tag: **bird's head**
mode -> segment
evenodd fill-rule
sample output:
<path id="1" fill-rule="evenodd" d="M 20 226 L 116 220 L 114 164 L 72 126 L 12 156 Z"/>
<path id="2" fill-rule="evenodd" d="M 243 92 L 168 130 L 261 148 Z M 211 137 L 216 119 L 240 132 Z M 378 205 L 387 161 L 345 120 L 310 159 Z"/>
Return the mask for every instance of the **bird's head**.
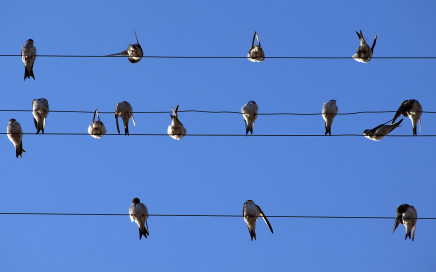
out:
<path id="1" fill-rule="evenodd" d="M 132 204 L 135 205 L 140 203 L 140 199 L 139 198 L 135 198 L 132 200 Z"/>

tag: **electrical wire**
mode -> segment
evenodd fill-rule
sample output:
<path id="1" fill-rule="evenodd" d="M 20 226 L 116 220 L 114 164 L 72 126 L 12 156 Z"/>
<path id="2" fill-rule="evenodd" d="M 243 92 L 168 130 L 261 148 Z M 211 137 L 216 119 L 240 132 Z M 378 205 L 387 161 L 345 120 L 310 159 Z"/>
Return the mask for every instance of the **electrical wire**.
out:
<path id="1" fill-rule="evenodd" d="M 246 59 L 246 56 L 161 56 L 155 55 L 153 56 L 143 56 L 143 58 L 168 59 Z M 130 56 L 126 55 L 83 55 L 49 54 L 43 54 L 41 55 L 37 55 L 37 57 L 68 58 L 116 58 L 120 57 L 125 58 Z M 332 59 L 353 59 L 352 57 L 344 56 L 271 56 L 269 57 L 265 57 L 265 59 L 323 59 L 327 60 Z M 385 56 L 377 57 L 373 56 L 372 59 L 436 59 L 436 56 Z M 21 55 L 17 54 L 0 54 L 0 57 L 21 57 Z"/>
<path id="2" fill-rule="evenodd" d="M 0 215 L 36 215 L 59 216 L 128 216 L 131 214 L 123 213 L 64 213 L 42 212 L 0 212 Z M 292 218 L 315 219 L 390 219 L 396 219 L 396 217 L 375 216 L 336 216 L 302 215 L 269 215 L 266 217 L 273 218 Z M 234 218 L 238 218 L 245 217 L 242 215 L 237 215 L 215 214 L 149 214 L 150 217 L 215 217 Z M 424 220 L 436 220 L 436 217 L 420 217 L 415 219 Z"/>
<path id="3" fill-rule="evenodd" d="M 186 134 L 186 136 L 201 137 L 327 137 L 364 137 L 364 134 L 334 134 L 330 135 L 318 134 L 253 134 L 249 135 L 241 134 L 204 134 L 197 133 L 193 134 Z M 22 133 L 22 135 L 32 135 L 36 136 L 40 135 L 55 136 L 88 136 L 91 134 L 85 133 L 70 133 L 68 132 L 64 133 L 56 132 L 50 133 L 47 132 L 43 134 L 29 133 Z M 436 134 L 429 134 L 425 135 L 421 134 L 419 135 L 385 135 L 385 137 L 415 138 L 424 137 L 436 137 Z M 130 133 L 129 136 L 168 136 L 168 134 L 164 133 Z M 103 136 L 125 136 L 123 133 L 119 134 L 113 133 L 108 133 Z M 0 132 L 0 135 L 14 134 L 15 133 Z M 178 135 L 177 133 L 173 135 Z"/>
<path id="4" fill-rule="evenodd" d="M 222 110 L 218 111 L 202 110 L 189 109 L 191 110 L 178 110 L 179 113 L 199 113 L 222 114 L 236 114 L 240 115 L 243 113 L 236 111 L 228 111 Z M 298 116 L 307 116 L 322 115 L 322 113 L 300 113 L 284 112 L 279 113 L 258 113 L 258 115 L 263 116 L 293 115 Z M 349 115 L 368 114 L 391 113 L 395 113 L 398 111 L 388 110 L 386 111 L 368 111 L 346 112 L 342 113 L 338 111 L 337 115 Z M 75 110 L 50 110 L 50 113 L 75 113 L 94 114 L 95 111 Z M 134 111 L 133 114 L 167 114 L 172 113 L 172 111 Z M 0 109 L 0 112 L 33 112 L 33 110 L 27 109 Z M 114 114 L 114 111 L 98 111 L 99 114 Z M 422 113 L 431 114 L 436 114 L 436 111 L 422 111 Z"/>

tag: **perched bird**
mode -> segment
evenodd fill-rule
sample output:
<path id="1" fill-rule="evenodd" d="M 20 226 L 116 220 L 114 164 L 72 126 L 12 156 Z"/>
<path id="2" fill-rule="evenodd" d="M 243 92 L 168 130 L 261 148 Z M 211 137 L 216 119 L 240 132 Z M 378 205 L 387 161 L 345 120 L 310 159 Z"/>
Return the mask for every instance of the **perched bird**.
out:
<path id="1" fill-rule="evenodd" d="M 392 131 L 397 127 L 400 125 L 403 120 L 402 118 L 399 122 L 391 124 L 392 125 L 386 125 L 386 123 L 380 125 L 370 130 L 371 129 L 366 129 L 363 133 L 366 138 L 376 141 L 379 141 Z"/>
<path id="2" fill-rule="evenodd" d="M 179 121 L 178 116 L 178 110 L 179 106 L 178 104 L 175 111 L 171 106 L 172 112 L 173 110 L 174 115 L 170 114 L 171 118 L 171 124 L 172 125 L 168 126 L 167 132 L 170 137 L 176 140 L 181 140 L 186 134 L 186 130 L 181 122 Z"/>
<path id="3" fill-rule="evenodd" d="M 273 234 L 273 230 L 267 218 L 259 206 L 258 206 L 251 200 L 246 200 L 243 206 L 243 216 L 248 228 L 251 238 L 251 240 L 255 239 L 256 241 L 256 235 L 255 230 L 256 226 L 256 222 L 259 216 L 265 221 L 269 228 Z"/>
<path id="4" fill-rule="evenodd" d="M 323 104 L 322 112 L 322 116 L 325 122 L 325 135 L 329 134 L 330 136 L 331 134 L 331 128 L 333 121 L 333 120 L 337 114 L 338 110 L 338 108 L 336 105 L 336 100 L 331 100 L 328 102 Z"/>
<path id="5" fill-rule="evenodd" d="M 34 73 L 33 72 L 33 68 L 34 62 L 37 56 L 36 51 L 36 47 L 34 47 L 34 42 L 32 39 L 28 39 L 22 48 L 21 51 L 22 60 L 24 64 L 25 68 L 24 80 L 31 77 L 35 79 Z"/>
<path id="6" fill-rule="evenodd" d="M 246 134 L 247 136 L 249 131 L 250 131 L 252 135 L 253 131 L 253 127 L 258 115 L 258 107 L 255 101 L 252 100 L 248 102 L 241 108 L 245 124 Z"/>
<path id="7" fill-rule="evenodd" d="M 130 103 L 126 101 L 122 101 L 124 102 L 121 102 L 116 105 L 115 114 L 116 124 L 118 132 L 120 135 L 120 131 L 118 121 L 118 117 L 121 117 L 123 121 L 125 130 L 125 135 L 129 135 L 129 131 L 128 127 L 129 119 L 132 118 L 133 122 L 133 123 L 136 127 L 135 119 L 134 119 L 132 107 Z"/>
<path id="8" fill-rule="evenodd" d="M 18 159 L 18 156 L 22 157 L 22 152 L 27 152 L 23 149 L 22 140 L 22 134 L 23 134 L 21 126 L 15 119 L 10 119 L 7 128 L 7 132 L 9 140 L 14 144 L 16 152 L 16 156 Z"/>
<path id="9" fill-rule="evenodd" d="M 135 198 L 132 200 L 132 204 L 129 209 L 129 213 L 131 221 L 136 223 L 138 225 L 139 229 L 139 237 L 141 241 L 141 239 L 143 235 L 146 239 L 148 235 L 149 236 L 148 226 L 147 222 L 147 218 L 149 217 L 148 211 L 146 207 L 143 203 L 140 203 L 140 199 L 139 198 Z"/>
<path id="10" fill-rule="evenodd" d="M 357 52 L 353 55 L 353 59 L 357 61 L 362 63 L 366 63 L 370 61 L 372 57 L 375 45 L 376 45 L 377 35 L 375 35 L 374 41 L 371 48 L 369 46 L 366 42 L 364 38 L 361 30 L 360 29 L 360 33 L 356 31 L 356 33 L 359 37 L 360 45 L 357 50 Z"/>
<path id="11" fill-rule="evenodd" d="M 409 99 L 411 100 L 406 100 L 402 102 L 401 106 L 398 109 L 393 119 L 392 123 L 394 123 L 397 118 L 402 114 L 406 117 L 409 116 L 410 119 L 412 123 L 413 129 L 413 135 L 417 135 L 417 124 L 419 120 L 420 126 L 420 132 L 421 130 L 421 120 L 420 120 L 422 113 L 422 107 L 420 103 L 416 100 L 414 99 Z"/>
<path id="12" fill-rule="evenodd" d="M 249 60 L 252 62 L 262 62 L 265 58 L 264 52 L 260 43 L 260 41 L 258 37 L 257 32 L 255 32 L 253 37 L 252 44 L 247 56 L 248 60 Z M 254 45 L 255 39 L 256 37 L 259 45 Z"/>
<path id="13" fill-rule="evenodd" d="M 102 121 L 100 121 L 99 115 L 97 109 L 96 109 L 94 113 L 93 122 L 89 125 L 88 129 L 88 133 L 94 138 L 99 139 L 103 137 L 106 133 L 106 129 Z M 97 114 L 98 121 L 95 121 L 95 118 Z"/>
<path id="14" fill-rule="evenodd" d="M 393 234 L 394 232 L 400 223 L 404 225 L 406 230 L 405 240 L 408 238 L 413 240 L 414 241 L 415 232 L 417 219 L 417 213 L 416 209 L 412 206 L 407 204 L 400 204 L 402 205 L 398 206 L 396 210 L 397 214 L 393 230 Z M 412 231 L 413 229 L 413 233 L 412 235 Z"/>
<path id="15" fill-rule="evenodd" d="M 140 46 L 135 30 L 135 35 L 137 43 L 135 44 L 129 44 L 129 46 L 126 50 L 119 53 L 113 54 L 109 56 L 116 55 L 127 55 L 130 57 L 128 58 L 131 63 L 136 63 L 140 61 L 142 59 L 143 55 L 143 51 L 141 45 Z"/>
<path id="16" fill-rule="evenodd" d="M 34 99 L 32 103 L 33 111 L 34 123 L 37 130 L 36 134 L 38 134 L 41 130 L 44 135 L 44 131 L 46 122 L 46 118 L 49 112 L 49 106 L 48 102 L 45 98 L 41 98 L 39 99 Z"/>

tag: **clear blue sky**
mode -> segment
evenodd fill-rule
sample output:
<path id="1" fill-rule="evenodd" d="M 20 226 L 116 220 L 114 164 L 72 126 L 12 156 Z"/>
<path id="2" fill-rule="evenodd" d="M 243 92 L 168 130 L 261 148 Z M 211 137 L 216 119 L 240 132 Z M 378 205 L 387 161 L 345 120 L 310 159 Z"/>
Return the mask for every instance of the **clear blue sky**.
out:
<path id="1" fill-rule="evenodd" d="M 2 174 L 0 185 L 0 212 L 48 212 L 127 213 L 133 197 L 139 197 L 152 213 L 241 214 L 244 201 L 251 198 L 269 215 L 395 216 L 395 208 L 402 203 L 414 204 L 420 217 L 436 217 L 434 171 L 435 138 L 385 138 L 379 143 L 360 137 L 263 138 L 259 137 L 186 137 L 178 142 L 169 137 L 105 136 L 100 141 L 87 136 L 25 135 L 23 159 L 16 159 L 12 144 L 4 134 L 0 139 Z M 258 31 L 266 56 L 353 56 L 359 43 L 355 31 L 361 29 L 370 42 L 378 34 L 375 56 L 435 56 L 435 1 L 216 1 L 5 1 L 0 11 L 1 54 L 18 54 L 26 39 L 33 38 L 39 54 L 67 54 L 100 55 L 120 52 L 134 41 L 134 29 L 146 55 L 208 56 L 246 56 L 254 32 Z M 404 241 L 404 226 L 392 234 L 393 220 L 270 219 L 275 234 L 270 233 L 265 223 L 258 221 L 256 242 L 252 242 L 243 218 L 188 218 L 154 217 L 149 219 L 150 238 L 139 241 L 137 227 L 127 217 L 4 216 L 0 217 L 0 271 L 131 271 L 139 267 L 148 271 L 231 271 L 251 269 L 255 271 L 435 271 L 434 250 L 436 221 L 418 221 L 415 242 Z M 3 57 L 0 62 L 2 95 L 0 109 L 31 109 L 32 99 L 45 97 L 53 110 L 88 110 L 113 111 L 118 102 L 128 100 L 136 111 L 164 111 L 180 103 L 180 109 L 219 110 L 238 111 L 248 100 L 256 100 L 260 112 L 320 112 L 324 102 L 335 98 L 340 112 L 371 110 L 396 110 L 404 99 L 418 99 L 425 110 L 436 111 L 435 60 L 391 60 L 375 59 L 366 65 L 350 60 L 266 60 L 262 63 L 252 63 L 245 59 L 198 60 L 144 59 L 133 65 L 124 58 L 37 58 L 34 68 L 35 79 L 23 81 L 24 67 L 20 57 Z M 324 134 L 322 116 L 260 116 L 254 127 L 254 134 Z M 242 116 L 181 113 L 180 118 L 189 133 L 245 133 Z M 394 114 L 368 114 L 336 117 L 331 133 L 360 133 L 392 118 Z M 86 132 L 93 114 L 50 113 L 47 120 L 46 132 Z M 170 121 L 169 114 L 136 114 L 137 127 L 130 126 L 130 133 L 165 133 Z M 0 112 L 0 126 L 4 133 L 10 117 L 18 120 L 26 132 L 35 132 L 31 112 Z M 424 114 L 422 118 L 422 134 L 436 134 L 436 115 Z M 109 133 L 116 133 L 114 114 L 101 115 Z M 412 134 L 411 122 L 407 119 L 393 134 Z"/>

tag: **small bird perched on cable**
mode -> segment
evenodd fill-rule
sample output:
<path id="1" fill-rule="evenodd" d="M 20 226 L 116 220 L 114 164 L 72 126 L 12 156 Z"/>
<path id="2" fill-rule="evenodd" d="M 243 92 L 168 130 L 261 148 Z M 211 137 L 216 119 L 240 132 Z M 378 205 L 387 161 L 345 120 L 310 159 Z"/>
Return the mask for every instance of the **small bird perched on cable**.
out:
<path id="1" fill-rule="evenodd" d="M 419 120 L 420 126 L 420 132 L 421 130 L 421 120 L 420 120 L 422 113 L 422 107 L 420 103 L 416 100 L 414 99 L 409 99 L 411 100 L 406 100 L 402 102 L 401 106 L 398 109 L 392 121 L 393 124 L 397 118 L 402 114 L 405 117 L 409 117 L 412 123 L 413 129 L 413 135 L 416 136 L 417 134 L 417 124 Z"/>
<path id="2" fill-rule="evenodd" d="M 369 46 L 366 42 L 364 38 L 361 30 L 360 29 L 360 33 L 356 31 L 357 36 L 359 37 L 360 45 L 357 50 L 357 52 L 353 55 L 353 59 L 359 62 L 363 63 L 367 63 L 371 60 L 374 50 L 375 44 L 376 46 L 377 35 L 375 35 L 374 41 L 371 48 Z"/>
<path id="3" fill-rule="evenodd" d="M 148 211 L 146 207 L 143 203 L 140 203 L 140 199 L 139 198 L 135 198 L 132 200 L 132 204 L 129 209 L 129 215 L 132 222 L 134 222 L 138 225 L 139 229 L 139 237 L 141 241 L 141 239 L 143 235 L 146 239 L 148 235 L 149 236 L 148 226 L 147 222 L 147 218 L 149 217 Z"/>
<path id="4" fill-rule="evenodd" d="M 99 115 L 97 109 L 95 109 L 93 120 L 93 122 L 89 125 L 88 129 L 88 133 L 94 138 L 99 139 L 103 137 L 106 133 L 106 129 L 102 121 L 100 121 Z M 95 118 L 97 114 L 98 119 L 99 120 L 95 121 Z"/>
<path id="5" fill-rule="evenodd" d="M 245 104 L 241 109 L 243 116 L 245 124 L 246 134 L 247 136 L 249 131 L 250 131 L 252 135 L 253 131 L 253 127 L 258 115 L 258 107 L 255 101 L 251 100 Z"/>
<path id="6" fill-rule="evenodd" d="M 380 125 L 370 130 L 371 129 L 366 129 L 363 133 L 365 137 L 374 141 L 379 141 L 400 125 L 403 120 L 402 118 L 399 122 L 391 124 L 392 125 L 386 125 L 386 123 Z M 389 120 L 387 123 L 390 122 Z"/>
<path id="7" fill-rule="evenodd" d="M 416 209 L 412 206 L 407 204 L 400 204 L 402 205 L 398 206 L 396 210 L 397 214 L 393 230 L 393 234 L 400 223 L 404 225 L 406 230 L 405 240 L 408 238 L 413 240 L 414 241 L 415 232 L 417 219 L 417 213 Z M 413 229 L 413 233 L 412 235 L 412 231 Z"/>
<path id="8" fill-rule="evenodd" d="M 128 58 L 131 63 L 136 63 L 140 61 L 142 59 L 143 55 L 143 51 L 141 45 L 140 46 L 135 30 L 135 35 L 137 43 L 135 44 L 129 44 L 129 45 L 128 49 L 119 53 L 113 54 L 108 56 L 119 55 L 126 55 L 130 56 Z"/>
<path id="9" fill-rule="evenodd" d="M 174 115 L 170 114 L 171 118 L 171 125 L 168 126 L 167 132 L 170 137 L 176 140 L 181 140 L 186 134 L 186 130 L 182 123 L 179 121 L 178 116 L 178 110 L 179 106 L 178 104 L 175 111 L 171 106 L 172 111 Z"/>
<path id="10" fill-rule="evenodd" d="M 37 55 L 36 51 L 36 47 L 34 47 L 34 42 L 32 39 L 28 39 L 24 45 L 21 50 L 22 61 L 23 61 L 25 68 L 24 79 L 32 77 L 35 81 L 35 77 L 33 71 L 34 62 L 35 62 Z"/>
<path id="11" fill-rule="evenodd" d="M 26 152 L 23 148 L 22 142 L 22 138 L 23 132 L 20 123 L 19 123 L 14 119 L 10 119 L 7 128 L 7 134 L 9 139 L 14 145 L 16 152 L 16 157 L 18 158 L 19 156 L 22 157 L 22 152 Z"/>
<path id="12" fill-rule="evenodd" d="M 255 239 L 256 241 L 256 235 L 255 230 L 256 226 L 256 222 L 259 216 L 265 221 L 269 228 L 272 234 L 273 230 L 267 218 L 259 206 L 255 204 L 253 200 L 246 200 L 243 206 L 243 214 L 244 220 L 247 224 L 248 229 L 250 234 L 251 240 Z"/>
<path id="13" fill-rule="evenodd" d="M 248 60 L 249 60 L 252 62 L 260 62 L 264 61 L 265 57 L 264 52 L 260 43 L 259 36 L 258 38 L 257 32 L 255 32 L 253 37 L 252 44 L 247 56 Z M 257 37 L 258 45 L 254 45 L 255 40 Z"/>
<path id="14" fill-rule="evenodd" d="M 40 134 L 39 133 L 41 130 L 43 135 L 44 131 L 46 122 L 46 118 L 49 112 L 49 106 L 48 102 L 45 98 L 41 98 L 39 99 L 34 99 L 32 102 L 33 113 L 34 121 L 35 126 L 37 130 L 36 134 Z"/>
<path id="15" fill-rule="evenodd" d="M 126 101 L 122 101 L 116 105 L 115 114 L 116 124 L 118 133 L 120 134 L 120 131 L 118 121 L 118 117 L 122 118 L 125 130 L 125 135 L 129 135 L 129 130 L 128 126 L 129 122 L 129 119 L 132 118 L 134 126 L 136 126 L 135 119 L 134 119 L 132 107 L 130 103 Z"/>
<path id="16" fill-rule="evenodd" d="M 322 116 L 325 122 L 325 135 L 329 134 L 330 136 L 331 134 L 331 128 L 333 121 L 333 120 L 337 114 L 338 110 L 338 108 L 336 104 L 336 100 L 331 100 L 328 102 L 323 104 L 322 112 Z"/>

